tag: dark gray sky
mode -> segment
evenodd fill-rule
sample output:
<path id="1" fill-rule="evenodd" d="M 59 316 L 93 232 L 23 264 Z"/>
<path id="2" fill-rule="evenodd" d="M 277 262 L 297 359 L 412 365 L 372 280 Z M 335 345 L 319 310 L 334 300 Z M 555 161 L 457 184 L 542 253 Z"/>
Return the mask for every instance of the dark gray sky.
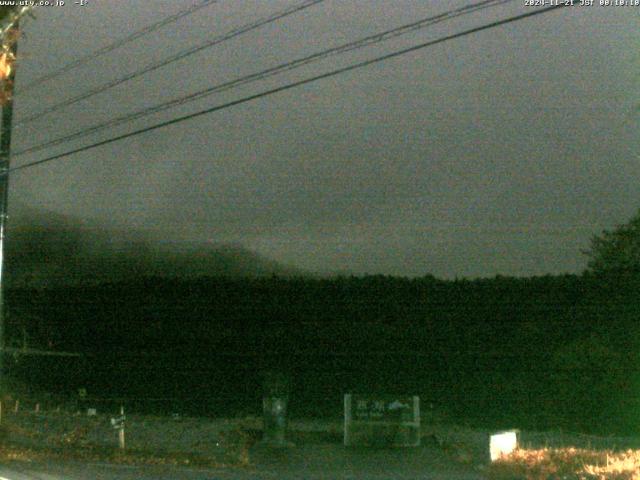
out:
<path id="1" fill-rule="evenodd" d="M 639 115 L 640 7 L 590 7 L 564 9 L 468 36 L 372 66 L 14 174 L 10 199 L 103 223 L 152 230 L 159 238 L 238 242 L 272 258 L 311 270 L 412 275 L 460 276 L 527 275 L 581 271 L 587 262 L 581 253 L 592 235 L 629 219 L 640 205 Z M 94 123 L 357 38 L 469 3 L 457 1 L 327 0 L 320 4 L 14 130 L 14 149 L 23 148 Z M 190 5 L 192 1 L 89 0 L 89 5 L 40 8 L 25 28 L 26 36 L 21 40 L 17 87 L 57 67 Z M 15 99 L 16 120 L 149 63 L 297 2 L 222 0 L 218 3 Z M 192 111 L 527 10 L 520 0 L 371 47 L 150 117 L 79 142 L 47 150 L 46 155 Z M 43 153 L 15 158 L 15 165 L 43 157 Z"/>

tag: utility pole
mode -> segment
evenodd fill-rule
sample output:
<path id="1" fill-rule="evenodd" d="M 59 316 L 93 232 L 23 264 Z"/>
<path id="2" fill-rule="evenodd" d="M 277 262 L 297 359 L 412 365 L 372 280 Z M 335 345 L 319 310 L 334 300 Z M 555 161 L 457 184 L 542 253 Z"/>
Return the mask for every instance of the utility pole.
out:
<path id="1" fill-rule="evenodd" d="M 8 204 L 10 153 L 13 115 L 13 96 L 15 77 L 15 69 L 13 63 L 17 53 L 17 40 L 19 28 L 19 21 L 17 17 L 13 24 L 2 40 L 4 44 L 7 33 L 11 36 L 8 52 L 4 52 L 6 61 L 10 66 L 9 73 L 4 82 L 4 101 L 2 108 L 0 131 L 0 402 L 5 392 L 6 381 L 5 368 L 5 334 L 6 316 L 5 293 L 5 242 Z"/>

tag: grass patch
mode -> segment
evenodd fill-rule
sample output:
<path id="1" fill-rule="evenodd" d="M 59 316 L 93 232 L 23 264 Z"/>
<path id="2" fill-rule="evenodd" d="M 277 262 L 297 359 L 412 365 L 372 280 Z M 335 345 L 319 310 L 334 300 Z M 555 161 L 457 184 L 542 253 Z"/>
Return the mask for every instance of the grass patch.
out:
<path id="1" fill-rule="evenodd" d="M 7 442 L 0 444 L 0 461 L 36 462 L 53 459 L 62 460 L 71 460 L 87 462 L 101 462 L 132 465 L 161 465 L 211 467 L 210 468 L 248 466 L 248 458 L 240 454 L 231 455 L 228 451 L 215 456 L 205 456 L 182 452 L 147 451 L 141 450 L 121 450 L 116 448 L 100 447 L 32 447 Z"/>
<path id="2" fill-rule="evenodd" d="M 258 432 L 240 427 L 219 432 L 218 436 L 210 439 L 211 448 L 207 451 L 195 452 L 166 448 L 129 447 L 123 451 L 113 445 L 106 445 L 96 442 L 95 430 L 102 427 L 96 420 L 81 417 L 63 428 L 57 428 L 49 431 L 45 428 L 40 430 L 6 421 L 0 428 L 0 461 L 40 461 L 48 459 L 73 460 L 88 462 L 103 462 L 133 465 L 182 465 L 217 468 L 224 467 L 245 467 L 250 465 L 249 450 L 258 438 Z M 37 420 L 43 422 L 46 427 L 46 420 Z"/>
<path id="3" fill-rule="evenodd" d="M 569 448 L 545 448 L 541 449 L 520 449 L 490 465 L 487 472 L 490 480 L 509 480 L 513 479 L 544 480 L 551 478 L 582 479 L 587 480 L 640 480 L 640 450 L 629 450 L 622 452 Z"/>
<path id="4" fill-rule="evenodd" d="M 182 465 L 217 468 L 224 467 L 245 467 L 249 465 L 249 449 L 255 442 L 255 435 L 242 429 L 229 430 L 222 433 L 218 441 L 212 440 L 216 447 L 208 454 L 174 451 L 163 449 L 147 449 L 129 448 L 122 450 L 117 447 L 93 444 L 86 440 L 86 427 L 75 427 L 44 442 L 46 435 L 15 425 L 4 424 L 0 429 L 0 462 L 7 461 L 35 462 L 50 459 L 87 461 L 92 462 L 103 462 L 133 465 Z"/>

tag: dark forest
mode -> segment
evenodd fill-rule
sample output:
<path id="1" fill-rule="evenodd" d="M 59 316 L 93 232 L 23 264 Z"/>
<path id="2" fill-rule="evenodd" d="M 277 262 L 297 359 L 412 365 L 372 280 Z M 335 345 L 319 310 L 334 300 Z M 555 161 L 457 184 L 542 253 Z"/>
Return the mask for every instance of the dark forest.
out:
<path id="1" fill-rule="evenodd" d="M 409 279 L 382 276 L 342 277 L 333 279 L 204 277 L 191 280 L 146 278 L 102 285 L 40 289 L 12 289 L 7 293 L 11 309 L 8 330 L 10 343 L 83 353 L 83 358 L 37 360 L 19 357 L 9 366 L 14 376 L 46 391 L 67 395 L 84 386 L 98 399 L 119 396 L 134 399 L 145 409 L 160 408 L 144 398 L 176 399 L 161 408 L 182 408 L 209 415 L 259 413 L 261 373 L 269 369 L 285 370 L 292 378 L 292 415 L 341 415 L 341 395 L 348 392 L 399 392 L 420 394 L 425 404 L 457 421 L 489 426 L 517 425 L 530 428 L 559 427 L 577 431 L 622 432 L 633 430 L 639 405 L 638 325 L 640 274 L 608 274 L 597 274 L 445 281 L 429 277 Z"/>

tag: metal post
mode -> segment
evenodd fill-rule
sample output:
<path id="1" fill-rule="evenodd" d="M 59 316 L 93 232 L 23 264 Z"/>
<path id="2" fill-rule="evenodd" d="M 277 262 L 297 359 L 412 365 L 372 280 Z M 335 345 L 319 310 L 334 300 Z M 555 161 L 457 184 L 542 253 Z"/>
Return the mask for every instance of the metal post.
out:
<path id="1" fill-rule="evenodd" d="M 5 282 L 4 278 L 5 268 L 5 242 L 9 184 L 10 152 L 13 114 L 13 92 L 15 80 L 15 68 L 11 68 L 10 74 L 5 82 L 4 89 L 6 102 L 2 107 L 2 120 L 0 128 L 0 398 L 5 392 L 5 361 L 4 363 L 6 314 L 5 297 Z M 16 58 L 17 50 L 17 36 L 16 34 L 10 47 L 11 54 Z M 13 28 L 16 33 L 19 28 L 17 20 Z"/>
<path id="2" fill-rule="evenodd" d="M 124 410 L 124 406 L 121 406 L 120 413 L 122 421 L 121 426 L 119 429 L 119 447 L 121 450 L 125 450 L 125 435 Z"/>

